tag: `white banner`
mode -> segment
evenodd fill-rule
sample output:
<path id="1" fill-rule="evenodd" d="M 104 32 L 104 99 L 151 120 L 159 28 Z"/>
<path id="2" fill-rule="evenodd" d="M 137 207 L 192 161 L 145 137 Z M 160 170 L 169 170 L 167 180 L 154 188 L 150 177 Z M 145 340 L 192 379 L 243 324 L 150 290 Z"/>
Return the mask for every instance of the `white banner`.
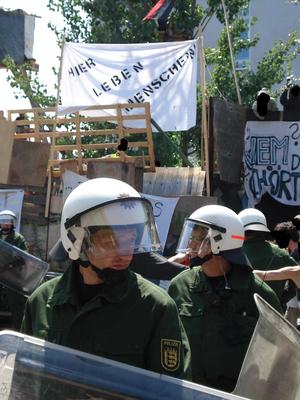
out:
<path id="1" fill-rule="evenodd" d="M 268 122 L 248 121 L 246 125 L 244 157 L 244 166 L 245 170 L 244 187 L 249 200 L 248 206 L 253 207 L 259 202 L 263 194 L 267 193 L 279 202 L 288 205 L 300 205 L 300 122 L 282 122 L 276 121 Z"/>
<path id="2" fill-rule="evenodd" d="M 21 214 L 23 202 L 24 195 L 24 191 L 21 189 L 0 189 L 0 211 L 6 210 L 10 210 L 11 211 L 16 215 L 17 219 L 15 231 L 20 232 L 20 228 Z"/>
<path id="3" fill-rule="evenodd" d="M 129 44 L 100 44 L 68 43 L 64 44 L 60 88 L 60 98 L 61 102 L 57 114 L 62 115 L 79 110 L 84 114 L 95 115 L 95 112 L 83 112 L 87 107 L 97 105 L 107 105 L 119 103 L 140 103 L 149 102 L 151 106 L 151 115 L 164 131 L 175 131 L 186 130 L 196 125 L 196 89 L 197 67 L 197 40 L 190 41 L 157 43 Z M 127 126 L 136 127 L 145 127 L 145 121 L 126 121 Z M 124 110 L 127 115 L 139 114 L 144 112 L 140 109 L 128 109 Z M 112 110 L 103 110 L 101 114 L 98 110 L 96 115 L 115 115 Z"/>
<path id="4" fill-rule="evenodd" d="M 151 202 L 156 223 L 159 237 L 162 249 L 164 249 L 166 242 L 169 229 L 174 211 L 176 206 L 179 199 L 178 197 L 171 198 L 151 195 L 147 194 L 141 193 L 141 196 L 147 199 Z"/>

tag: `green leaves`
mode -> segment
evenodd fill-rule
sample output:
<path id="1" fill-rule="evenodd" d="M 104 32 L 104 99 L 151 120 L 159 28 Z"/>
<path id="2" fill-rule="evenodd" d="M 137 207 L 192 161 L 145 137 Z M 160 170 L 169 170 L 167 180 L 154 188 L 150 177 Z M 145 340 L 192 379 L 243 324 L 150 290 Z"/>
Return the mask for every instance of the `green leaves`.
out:
<path id="1" fill-rule="evenodd" d="M 275 41 L 273 49 L 268 50 L 257 66 L 256 71 L 250 69 L 250 67 L 237 72 L 243 105 L 250 107 L 255 99 L 256 94 L 259 89 L 263 87 L 271 89 L 273 85 L 280 83 L 286 75 L 288 66 L 295 58 L 299 52 L 299 37 L 296 32 L 292 32 L 286 41 Z M 211 74 L 211 79 L 208 86 L 208 91 L 211 96 L 220 96 L 220 92 L 228 101 L 237 102 L 237 98 L 229 52 L 227 35 L 224 28 L 220 35 L 216 48 L 205 50 L 207 64 L 210 66 Z M 236 56 L 240 50 L 255 47 L 259 40 L 259 36 L 257 35 L 250 39 L 241 37 L 241 35 L 247 28 L 245 21 L 237 16 L 231 20 L 230 32 L 233 44 L 233 51 Z M 250 22 L 251 25 L 255 24 L 257 18 L 253 18 Z M 233 7 L 235 2 L 232 2 Z"/>
<path id="2" fill-rule="evenodd" d="M 38 76 L 33 64 L 29 62 L 25 63 L 21 65 L 16 65 L 11 57 L 7 56 L 2 62 L 5 67 L 11 72 L 11 75 L 8 75 L 7 80 L 13 88 L 19 89 L 15 94 L 15 98 L 28 98 L 30 101 L 32 107 L 40 107 L 51 106 L 55 105 L 55 97 L 47 95 L 47 87 L 39 81 Z"/>

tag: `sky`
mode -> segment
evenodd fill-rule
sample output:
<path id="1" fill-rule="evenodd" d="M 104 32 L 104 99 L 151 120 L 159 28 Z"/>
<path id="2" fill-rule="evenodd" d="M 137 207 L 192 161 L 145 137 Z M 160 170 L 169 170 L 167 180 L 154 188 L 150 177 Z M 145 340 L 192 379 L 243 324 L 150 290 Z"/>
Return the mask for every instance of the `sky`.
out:
<path id="1" fill-rule="evenodd" d="M 52 71 L 52 66 L 59 67 L 59 62 L 57 58 L 62 53 L 56 42 L 56 36 L 47 26 L 50 21 L 59 26 L 63 26 L 63 17 L 58 13 L 52 12 L 47 8 L 48 0 L 0 0 L 0 7 L 11 10 L 20 9 L 24 10 L 29 14 L 35 15 L 41 17 L 35 19 L 34 45 L 33 50 L 33 56 L 39 66 L 39 74 L 41 81 L 47 85 L 49 94 L 57 96 L 54 86 L 57 82 L 57 78 Z M 31 108 L 29 101 L 26 99 L 15 100 L 14 91 L 6 80 L 8 74 L 5 69 L 0 69 L 0 87 L 1 91 L 0 102 L 0 110 L 3 110 L 6 116 L 8 109 L 27 108 Z"/>

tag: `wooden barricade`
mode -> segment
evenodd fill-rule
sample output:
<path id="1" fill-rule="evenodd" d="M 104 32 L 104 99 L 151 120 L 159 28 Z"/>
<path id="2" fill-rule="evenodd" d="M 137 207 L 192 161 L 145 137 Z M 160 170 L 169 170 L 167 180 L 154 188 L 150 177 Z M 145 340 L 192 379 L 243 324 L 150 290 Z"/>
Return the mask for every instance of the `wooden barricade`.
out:
<path id="1" fill-rule="evenodd" d="M 149 173 L 144 175 L 143 190 L 144 193 L 166 196 L 171 196 L 192 195 L 201 196 L 203 192 L 205 173 L 200 167 L 156 167 L 156 173 Z"/>
<path id="2" fill-rule="evenodd" d="M 112 150 L 116 149 L 121 139 L 125 137 L 128 141 L 128 153 L 134 155 L 125 155 L 121 161 L 125 162 L 128 157 L 132 163 L 136 160 L 142 160 L 145 172 L 155 171 L 155 165 L 151 123 L 150 107 L 149 103 L 134 104 L 130 103 L 88 107 L 85 111 L 85 116 L 81 115 L 77 112 L 63 117 L 56 117 L 56 108 L 40 108 L 8 110 L 8 120 L 16 122 L 15 140 L 25 140 L 51 143 L 51 148 L 48 169 L 56 176 L 60 175 L 62 165 L 76 159 L 78 174 L 85 174 L 87 162 L 98 159 L 105 160 L 105 157 L 97 156 L 97 151 L 104 150 L 109 154 Z M 135 121 L 143 121 L 144 128 L 125 128 L 126 123 L 128 120 Z M 126 115 L 128 108 L 141 110 L 138 115 Z M 121 158 L 108 155 L 111 163 L 113 158 L 119 163 Z M 58 143 L 63 140 L 69 144 Z M 105 116 L 98 114 L 106 112 Z M 92 112 L 93 116 L 86 116 Z M 87 138 L 91 139 L 87 144 Z"/>

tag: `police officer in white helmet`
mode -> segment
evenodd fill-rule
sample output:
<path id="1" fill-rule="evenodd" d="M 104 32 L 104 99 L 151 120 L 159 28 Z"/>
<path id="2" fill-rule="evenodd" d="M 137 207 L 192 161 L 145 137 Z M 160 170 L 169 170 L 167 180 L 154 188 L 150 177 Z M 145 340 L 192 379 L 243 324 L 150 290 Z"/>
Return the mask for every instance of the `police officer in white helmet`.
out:
<path id="1" fill-rule="evenodd" d="M 209 205 L 196 210 L 186 221 L 183 227 L 177 251 L 181 253 L 193 251 L 197 255 L 199 264 L 181 273 L 170 282 L 169 293 L 177 304 L 182 321 L 189 339 L 192 355 L 192 373 L 194 382 L 230 392 L 234 389 L 245 354 L 258 318 L 258 311 L 255 305 L 253 295 L 257 293 L 270 303 L 273 307 L 282 312 L 279 302 L 275 294 L 269 287 L 253 274 L 251 266 L 242 249 L 244 238 L 244 228 L 237 214 L 229 208 L 217 205 Z M 191 245 L 195 231 L 197 231 L 198 245 L 196 250 L 195 243 Z M 199 235 L 200 230 L 202 239 Z"/>
<path id="2" fill-rule="evenodd" d="M 24 333 L 73 348 L 161 373 L 188 379 L 190 375 L 190 353 L 188 341 L 180 320 L 175 303 L 167 294 L 155 285 L 128 269 L 134 254 L 158 250 L 160 245 L 152 211 L 151 203 L 141 197 L 137 191 L 127 184 L 118 180 L 105 178 L 97 178 L 85 182 L 72 191 L 64 204 L 61 221 L 61 237 L 62 243 L 71 261 L 70 266 L 64 274 L 43 284 L 32 294 L 27 303 L 22 328 Z"/>
<path id="3" fill-rule="evenodd" d="M 24 296 L 5 287 L 0 286 L 1 297 L 0 304 L 0 309 L 8 310 L 11 314 L 12 318 L 12 323 L 8 320 L 1 326 L 4 328 L 12 328 L 17 331 L 19 331 L 22 320 L 26 298 Z M 15 231 L 16 224 L 17 220 L 15 213 L 10 210 L 6 209 L 0 212 L 0 239 L 24 251 L 28 251 L 28 246 L 24 237 L 21 233 Z"/>
<path id="4" fill-rule="evenodd" d="M 27 251 L 28 249 L 25 239 L 21 234 L 15 231 L 15 226 L 17 219 L 16 215 L 10 210 L 2 210 L 0 213 L 0 239 L 21 249 Z"/>

